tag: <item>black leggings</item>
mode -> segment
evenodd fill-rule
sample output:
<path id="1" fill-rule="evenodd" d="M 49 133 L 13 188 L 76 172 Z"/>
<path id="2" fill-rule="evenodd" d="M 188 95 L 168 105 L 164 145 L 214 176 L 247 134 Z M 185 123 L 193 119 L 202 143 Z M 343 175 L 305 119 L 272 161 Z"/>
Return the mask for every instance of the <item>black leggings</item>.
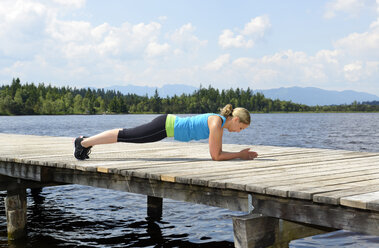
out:
<path id="1" fill-rule="evenodd" d="M 165 125 L 167 116 L 167 114 L 161 115 L 157 117 L 150 122 L 133 128 L 127 129 L 123 129 L 118 132 L 117 142 L 140 143 L 144 143 L 153 142 L 159 141 L 167 137 Z"/>

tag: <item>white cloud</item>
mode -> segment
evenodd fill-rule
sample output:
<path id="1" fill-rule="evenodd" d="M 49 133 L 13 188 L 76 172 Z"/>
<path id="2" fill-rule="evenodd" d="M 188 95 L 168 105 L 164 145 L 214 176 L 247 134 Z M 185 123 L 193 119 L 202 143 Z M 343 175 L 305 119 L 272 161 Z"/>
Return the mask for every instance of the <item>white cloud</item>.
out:
<path id="1" fill-rule="evenodd" d="M 161 24 L 156 22 L 133 24 L 126 22 L 119 26 L 113 26 L 106 23 L 95 26 L 88 22 L 79 20 L 75 21 L 62 19 L 63 16 L 74 8 L 81 8 L 85 5 L 85 1 L 42 1 L 24 0 L 8 1 L 4 0 L 1 4 L 0 11 L 0 50 L 1 62 L 0 77 L 20 77 L 25 79 L 48 80 L 67 82 L 90 81 L 96 82 L 102 80 L 107 81 L 111 78 L 123 79 L 134 61 L 144 62 L 145 58 L 150 58 L 161 55 L 168 51 L 169 43 L 159 42 L 161 35 Z M 141 66 L 134 66 L 134 70 L 138 70 Z M 135 73 L 132 69 L 130 74 Z"/>
<path id="2" fill-rule="evenodd" d="M 230 30 L 224 30 L 222 34 L 219 37 L 219 44 L 223 49 L 233 47 L 237 48 L 246 47 L 248 48 L 253 46 L 255 42 L 251 41 L 246 41 L 242 35 L 240 35 L 234 36 L 234 33 Z"/>
<path id="3" fill-rule="evenodd" d="M 71 42 L 85 42 L 91 34 L 92 28 L 90 22 L 76 21 L 61 21 L 55 19 L 47 26 L 46 30 L 50 37 L 59 42 L 64 42 L 62 43 Z"/>
<path id="4" fill-rule="evenodd" d="M 366 32 L 360 33 L 353 33 L 335 42 L 334 44 L 337 50 L 341 50 L 346 54 L 350 56 L 359 58 L 364 59 L 371 59 L 378 60 L 379 56 L 379 25 L 375 25 L 375 22 L 370 25 L 370 28 Z"/>
<path id="5" fill-rule="evenodd" d="M 155 57 L 161 55 L 165 53 L 169 50 L 170 46 L 167 43 L 163 44 L 159 44 L 155 42 L 150 42 L 152 43 L 149 43 L 145 50 L 146 53 L 148 57 Z"/>
<path id="6" fill-rule="evenodd" d="M 263 56 L 257 63 L 253 65 L 255 72 L 260 72 L 258 71 L 263 70 L 263 72 L 267 72 L 268 70 L 275 71 L 275 75 L 279 78 L 276 80 L 280 80 L 284 82 L 297 82 L 308 83 L 316 81 L 326 81 L 326 76 L 324 71 L 325 67 L 325 61 L 320 60 L 317 56 L 308 56 L 306 53 L 297 51 L 288 50 L 286 51 L 282 51 L 270 56 Z M 270 78 L 272 76 L 263 73 Z"/>
<path id="7" fill-rule="evenodd" d="M 18 77 L 25 81 L 52 82 L 73 83 L 87 87 L 89 83 L 100 86 L 122 82 L 151 84 L 178 83 L 215 83 L 215 87 L 230 87 L 231 82 L 239 83 L 240 87 L 265 88 L 293 85 L 314 86 L 325 88 L 335 87 L 346 88 L 346 81 L 350 88 L 360 87 L 377 92 L 377 80 L 379 76 L 379 18 L 363 31 L 351 33 L 335 41 L 332 49 L 321 49 L 313 54 L 295 49 L 280 50 L 257 57 L 242 54 L 232 48 L 250 48 L 266 37 L 271 25 L 268 16 L 257 16 L 239 27 L 222 30 L 218 38 L 219 47 L 207 47 L 209 41 L 198 35 L 196 27 L 191 23 L 182 23 L 175 27 L 170 27 L 165 21 L 168 17 L 158 17 L 158 22 L 136 23 L 126 22 L 117 25 L 101 22 L 96 24 L 80 19 L 73 20 L 66 17 L 78 16 L 76 12 L 85 6 L 85 1 L 72 1 L 2 0 L 0 11 L 0 79 Z M 330 9 L 334 15 L 341 13 L 359 13 L 352 10 L 361 6 L 355 1 L 344 2 L 335 0 Z M 379 17 L 379 0 L 376 0 L 376 10 Z M 366 0 L 364 9 L 373 1 Z M 221 49 L 231 49 L 226 52 Z"/>
<path id="8" fill-rule="evenodd" d="M 245 68 L 249 68 L 255 61 L 256 60 L 252 58 L 242 57 L 241 58 L 235 59 L 232 64 L 237 67 L 247 69 Z"/>
<path id="9" fill-rule="evenodd" d="M 324 14 L 324 18 L 331 19 L 329 18 L 334 18 L 337 14 L 339 12 L 345 13 L 352 17 L 356 17 L 361 13 L 362 13 L 364 9 L 369 8 L 370 8 L 375 4 L 375 0 L 335 0 L 328 2 L 326 5 L 326 10 Z"/>
<path id="10" fill-rule="evenodd" d="M 121 58 L 125 56 L 136 56 L 137 53 L 141 58 L 145 50 L 149 56 L 156 56 L 158 49 L 156 41 L 160 33 L 161 25 L 154 22 L 146 24 L 142 23 L 134 25 L 128 23 L 124 23 L 119 27 L 114 27 L 105 23 L 98 26 L 94 27 L 88 22 L 70 22 L 55 20 L 47 29 L 51 39 L 58 44 L 63 55 L 68 58 L 82 58 L 88 56 L 102 58 L 105 56 L 117 57 Z"/>
<path id="11" fill-rule="evenodd" d="M 96 42 L 101 41 L 103 37 L 107 35 L 107 33 L 111 30 L 111 26 L 108 23 L 104 23 L 96 27 L 92 28 L 91 27 L 91 31 L 90 35 Z"/>
<path id="12" fill-rule="evenodd" d="M 218 75 L 219 78 L 225 78 L 232 73 L 234 78 L 238 78 L 240 82 L 249 82 L 257 88 L 267 88 L 296 85 L 307 86 L 313 86 L 332 89 L 340 88 L 361 90 L 363 86 L 367 90 L 372 90 L 372 92 L 377 92 L 377 88 L 376 83 L 379 76 L 379 60 L 375 48 L 370 48 L 373 54 L 371 61 L 368 48 L 365 55 L 349 51 L 347 47 L 337 47 L 333 50 L 320 50 L 314 56 L 301 51 L 286 50 L 278 52 L 272 55 L 268 55 L 257 58 L 241 57 L 233 60 L 231 68 L 227 67 L 219 73 L 223 75 Z"/>
<path id="13" fill-rule="evenodd" d="M 345 73 L 345 78 L 350 81 L 357 81 L 361 78 L 362 70 L 362 62 L 360 61 L 358 61 L 353 63 L 345 65 L 343 69 Z"/>
<path id="14" fill-rule="evenodd" d="M 80 8 L 84 6 L 86 2 L 86 0 L 53 0 L 54 3 L 55 1 L 55 3 L 69 7 Z"/>
<path id="15" fill-rule="evenodd" d="M 228 63 L 229 63 L 230 58 L 230 54 L 223 54 L 216 59 L 205 66 L 204 69 L 208 71 L 217 71 L 219 70 Z"/>
<path id="16" fill-rule="evenodd" d="M 176 75 L 176 79 L 173 83 L 181 82 L 179 72 L 187 73 L 189 80 L 200 76 L 193 73 L 199 70 L 187 63 L 181 68 L 179 64 L 191 57 L 192 61 L 196 59 L 196 55 L 199 50 L 207 45 L 208 41 L 198 38 L 195 33 L 196 29 L 191 23 L 185 24 L 170 32 L 162 34 L 162 24 L 154 21 L 147 23 L 133 23 L 125 22 L 120 25 L 112 25 L 108 23 L 102 23 L 98 25 L 79 19 L 75 20 L 64 18 L 68 16 L 76 16 L 75 10 L 85 7 L 85 1 L 71 1 L 5 0 L 1 2 L 0 13 L 0 53 L 1 59 L 0 78 L 21 77 L 22 80 L 30 80 L 61 83 L 75 82 L 79 86 L 80 82 L 102 83 L 122 82 L 126 80 L 133 82 L 155 83 L 160 82 L 171 82 L 171 76 Z M 170 68 L 167 64 L 174 65 L 171 69 L 162 70 L 162 63 L 158 64 L 156 58 L 163 56 L 165 63 L 165 67 Z M 160 16 L 159 21 L 165 21 L 168 17 Z"/>
<path id="17" fill-rule="evenodd" d="M 379 0 L 376 0 L 376 11 L 378 16 L 376 21 L 373 22 L 370 26 L 370 28 L 379 28 Z"/>
<path id="18" fill-rule="evenodd" d="M 251 82 L 257 87 L 267 88 L 295 84 L 305 86 L 315 86 L 325 88 L 330 88 L 337 87 L 341 88 L 360 89 L 365 86 L 366 91 L 370 89 L 378 94 L 377 85 L 377 80 L 379 77 L 379 29 L 379 20 L 372 23 L 368 29 L 364 32 L 356 33 L 352 33 L 334 42 L 334 49 L 328 50 L 324 49 L 320 50 L 313 55 L 302 51 L 287 50 L 281 51 L 271 55 L 266 55 L 259 58 L 242 57 L 234 59 L 229 72 L 221 71 L 225 77 L 231 73 L 242 82 Z M 377 0 L 377 8 L 379 8 L 379 0 Z M 229 34 L 229 37 L 236 37 Z M 241 37 L 240 44 L 243 40 Z"/>
<path id="19" fill-rule="evenodd" d="M 346 64 L 343 68 L 344 72 L 344 76 L 348 81 L 361 83 L 361 81 L 366 80 L 373 75 L 378 74 L 379 68 L 379 61 L 370 61 L 366 62 L 360 61 L 355 61 L 355 62 L 348 64 Z"/>
<path id="20" fill-rule="evenodd" d="M 258 16 L 260 17 L 253 18 L 249 23 L 245 24 L 245 26 L 243 30 L 241 32 L 242 35 L 249 36 L 256 38 L 263 38 L 263 37 L 266 32 L 271 26 L 268 16 Z"/>
<path id="21" fill-rule="evenodd" d="M 2 25 L 5 27 L 10 24 L 19 27 L 25 25 L 25 21 L 33 22 L 46 14 L 47 8 L 42 4 L 37 2 L 29 1 L 15 0 L 17 1 L 3 0 L 1 4 L 0 13 L 0 17 L 2 21 Z"/>
<path id="22" fill-rule="evenodd" d="M 6 56 L 26 58 L 29 58 L 38 52 L 33 48 L 39 44 L 45 37 L 45 33 L 44 28 L 48 20 L 48 16 L 52 13 L 42 4 L 30 1 L 5 1 L 7 0 L 1 2 L 0 11 L 0 56 L 2 52 Z"/>
<path id="23" fill-rule="evenodd" d="M 207 40 L 200 40 L 196 35 L 195 37 L 194 33 L 196 29 L 191 23 L 187 23 L 176 30 L 171 34 L 170 38 L 173 43 L 178 47 L 175 53 L 178 55 L 180 54 L 197 52 L 200 48 L 206 46 L 208 42 Z"/>
<path id="24" fill-rule="evenodd" d="M 263 38 L 267 31 L 271 26 L 269 18 L 266 16 L 260 16 L 252 19 L 249 23 L 245 24 L 244 29 L 235 33 L 229 29 L 223 30 L 222 34 L 219 37 L 219 45 L 224 49 L 233 47 L 238 48 L 244 47 L 246 48 L 250 48 L 254 46 L 255 42 Z"/>
<path id="25" fill-rule="evenodd" d="M 321 50 L 317 52 L 316 57 L 319 60 L 327 62 L 325 63 L 334 64 L 338 64 L 339 62 L 338 58 L 340 54 L 340 51 L 334 50 Z"/>

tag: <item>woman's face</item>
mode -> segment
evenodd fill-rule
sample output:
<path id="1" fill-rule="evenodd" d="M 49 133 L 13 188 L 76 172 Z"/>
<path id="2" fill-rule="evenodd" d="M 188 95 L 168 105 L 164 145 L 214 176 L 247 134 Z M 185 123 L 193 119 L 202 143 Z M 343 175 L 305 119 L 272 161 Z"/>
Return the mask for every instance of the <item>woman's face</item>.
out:
<path id="1" fill-rule="evenodd" d="M 228 129 L 229 132 L 239 132 L 248 127 L 250 125 L 241 122 L 239 121 L 239 117 L 233 117 L 232 120 L 230 127 Z"/>

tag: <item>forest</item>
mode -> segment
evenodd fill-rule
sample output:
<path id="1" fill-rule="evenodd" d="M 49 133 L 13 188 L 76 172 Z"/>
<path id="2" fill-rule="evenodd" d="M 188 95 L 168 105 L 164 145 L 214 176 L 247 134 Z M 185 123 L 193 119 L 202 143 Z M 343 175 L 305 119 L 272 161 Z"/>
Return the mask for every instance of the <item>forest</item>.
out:
<path id="1" fill-rule="evenodd" d="M 309 106 L 292 102 L 266 98 L 262 93 L 255 92 L 249 88 L 245 90 L 240 88 L 223 90 L 216 89 L 211 86 L 204 88 L 202 86 L 191 94 L 186 94 L 162 97 L 156 88 L 155 95 L 150 97 L 133 94 L 123 94 L 119 92 L 111 91 L 104 91 L 104 89 L 80 89 L 69 87 L 57 87 L 41 83 L 37 85 L 33 83 L 21 84 L 20 79 L 15 77 L 10 85 L 2 85 L 0 88 L 0 115 L 60 115 L 83 114 L 100 114 L 173 113 L 177 114 L 182 113 L 197 113 L 218 112 L 220 107 L 230 103 L 235 107 L 243 107 L 252 112 L 264 113 L 279 112 L 379 112 L 379 105 L 374 102 L 372 103 L 368 102 L 362 103 L 357 102 L 347 105 L 315 106 Z"/>

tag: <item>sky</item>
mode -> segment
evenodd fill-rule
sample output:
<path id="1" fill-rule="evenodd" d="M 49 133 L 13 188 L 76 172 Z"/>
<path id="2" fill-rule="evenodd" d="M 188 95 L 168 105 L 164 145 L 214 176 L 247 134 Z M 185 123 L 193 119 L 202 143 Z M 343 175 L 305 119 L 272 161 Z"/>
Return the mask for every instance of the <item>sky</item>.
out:
<path id="1" fill-rule="evenodd" d="M 9 84 L 13 78 L 19 77 L 22 83 L 49 83 L 55 86 L 88 87 L 100 88 L 116 85 L 134 85 L 160 87 L 166 84 L 185 84 L 197 87 L 210 85 L 222 89 L 233 87 L 263 89 L 298 86 L 303 87 L 316 87 L 329 90 L 354 90 L 379 95 L 379 0 L 285 0 L 244 0 L 190 0 L 141 0 L 137 1 L 121 0 L 0 0 L 0 84 Z"/>

